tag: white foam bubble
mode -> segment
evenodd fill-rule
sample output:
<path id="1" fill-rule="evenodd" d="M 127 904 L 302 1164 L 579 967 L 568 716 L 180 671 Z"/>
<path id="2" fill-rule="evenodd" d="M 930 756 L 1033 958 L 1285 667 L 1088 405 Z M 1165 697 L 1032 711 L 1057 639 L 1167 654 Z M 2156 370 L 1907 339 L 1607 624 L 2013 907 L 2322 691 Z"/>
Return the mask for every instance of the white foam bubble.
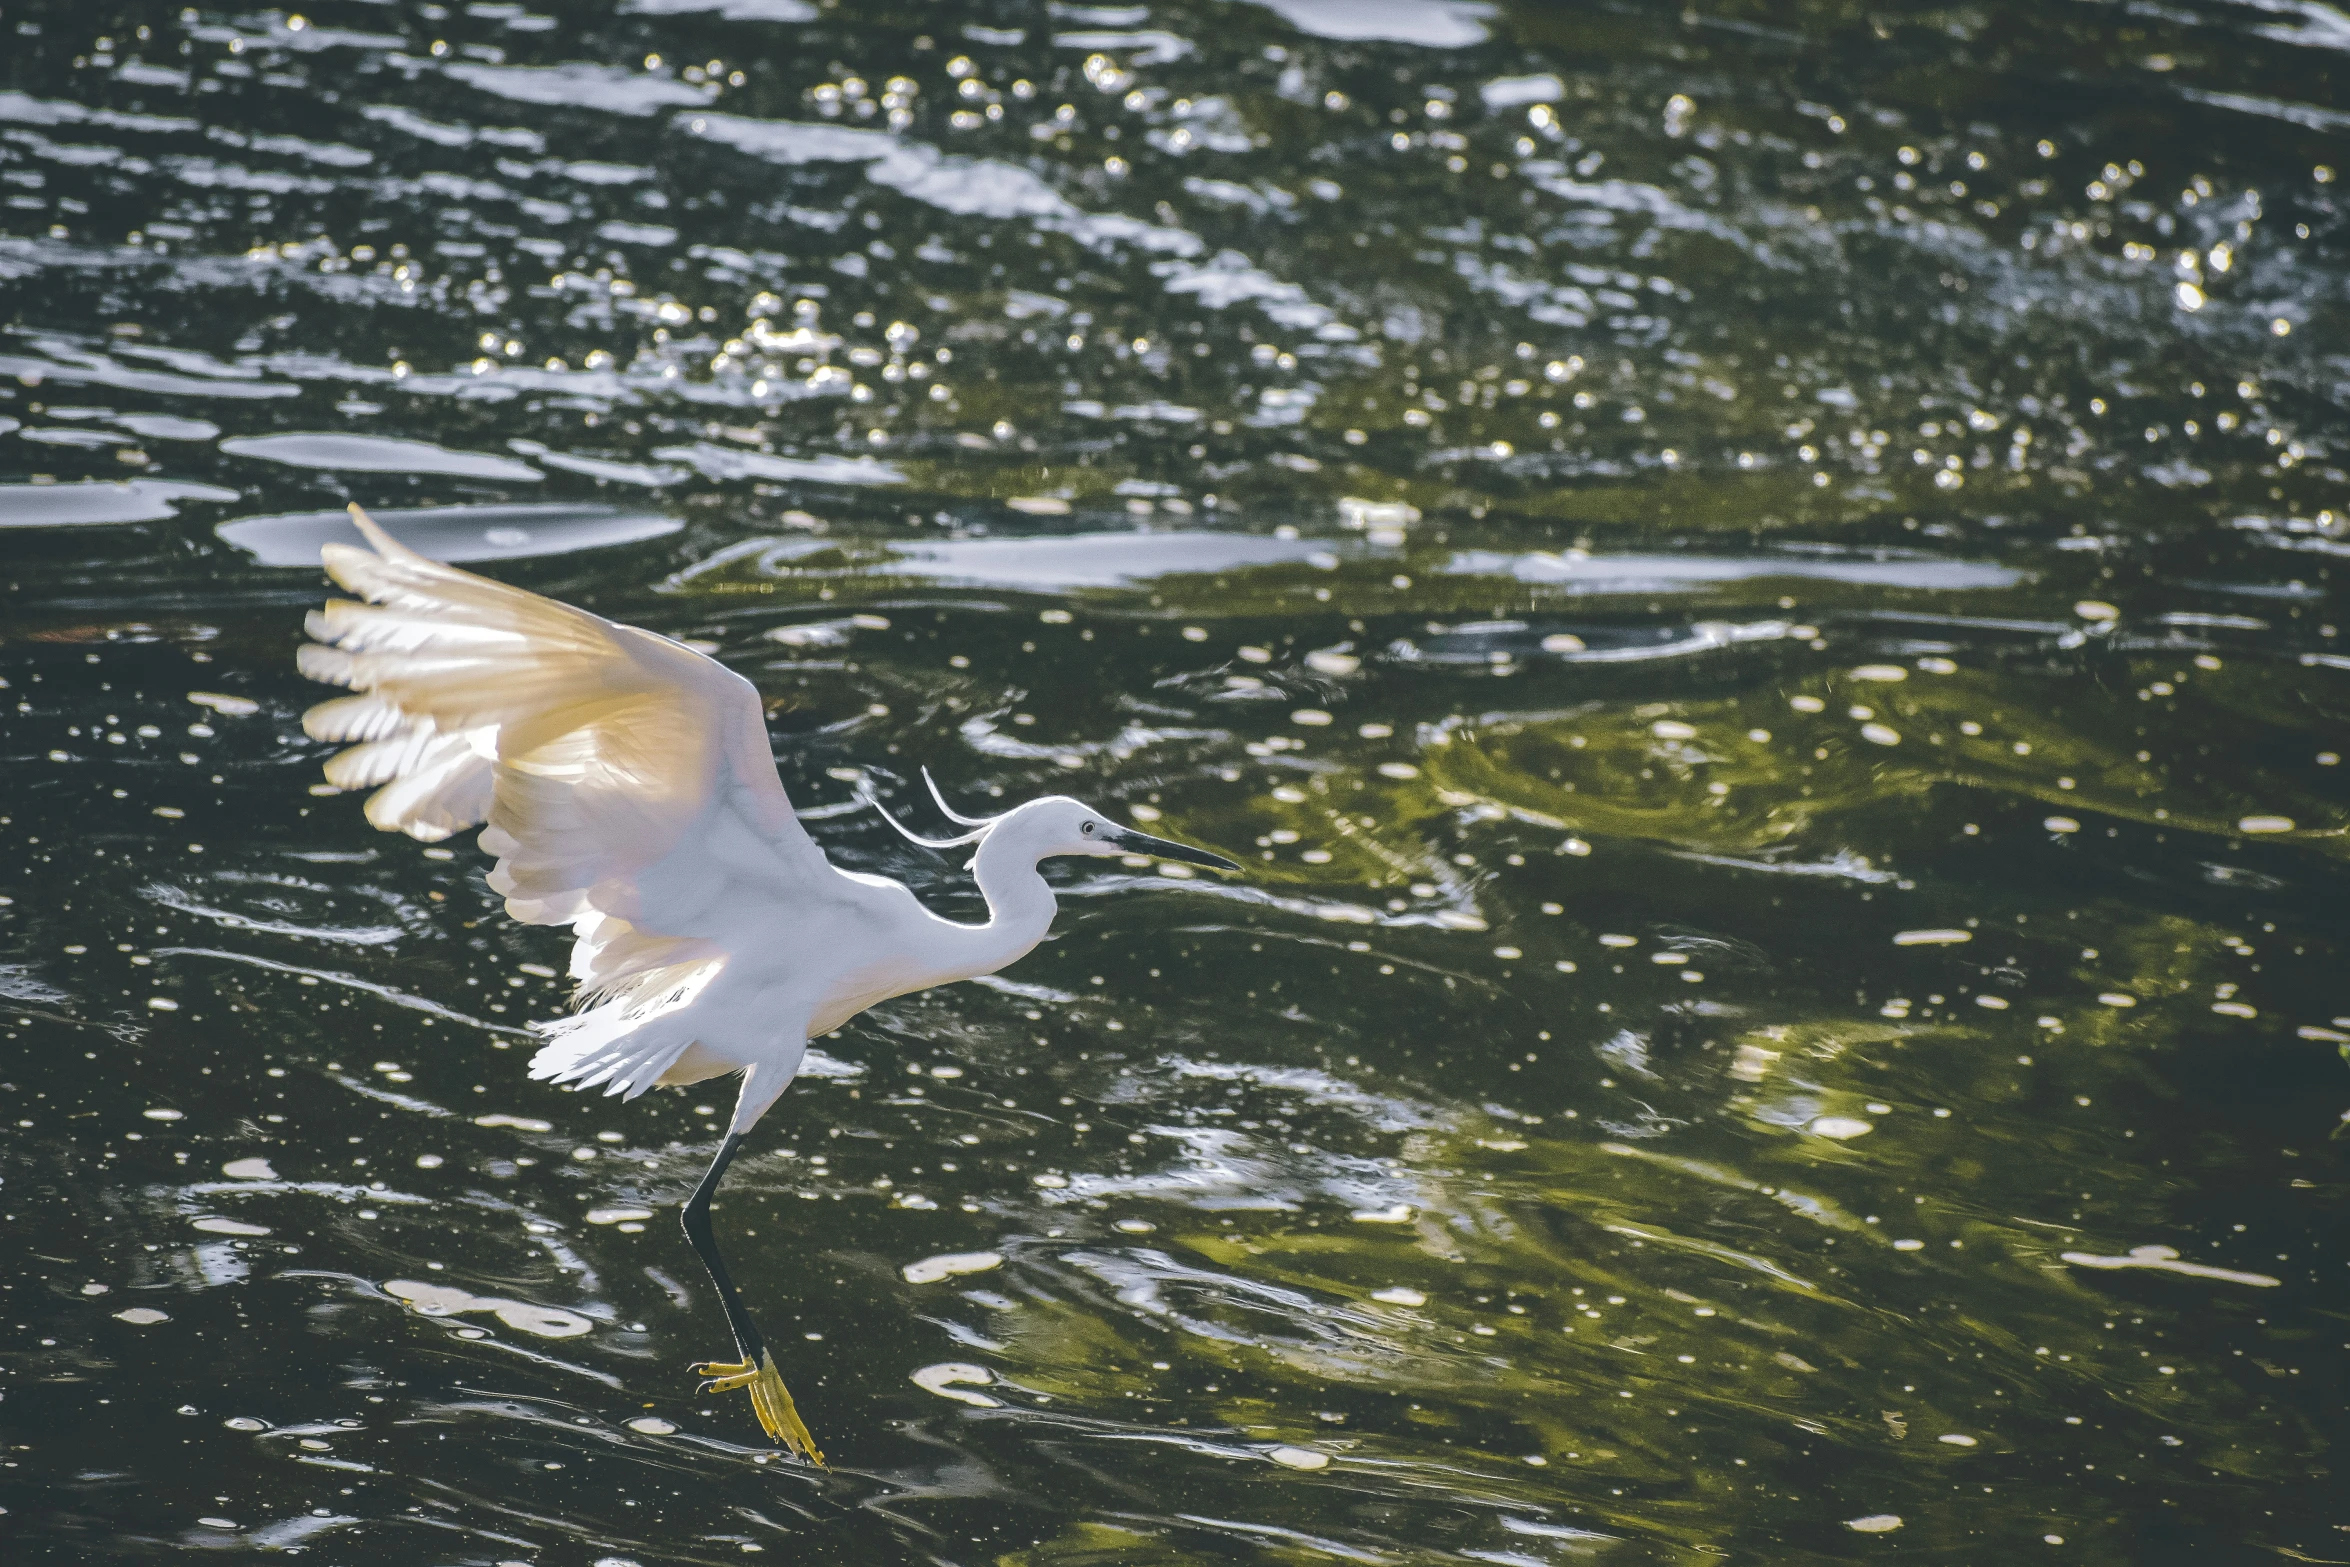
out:
<path id="1" fill-rule="evenodd" d="M 2144 1269 L 2259 1287 L 2277 1287 L 2282 1281 L 2272 1276 L 2180 1261 L 2177 1250 L 2164 1245 L 2146 1245 L 2133 1248 L 2125 1255 L 2109 1256 L 2073 1251 L 2060 1252 L 2061 1259 L 2076 1266 L 2098 1269 Z"/>
<path id="2" fill-rule="evenodd" d="M 1004 1262 L 1003 1254 L 995 1251 L 974 1252 L 937 1255 L 906 1264 L 901 1269 L 902 1275 L 908 1283 L 923 1284 L 940 1281 L 955 1276 L 991 1270 Z"/>
<path id="3" fill-rule="evenodd" d="M 1874 1123 L 1860 1118 L 1837 1116 L 1822 1116 L 1810 1123 L 1809 1129 L 1814 1135 L 1837 1140 L 1849 1140 L 1869 1134 L 1875 1129 Z"/>
<path id="4" fill-rule="evenodd" d="M 987 1368 L 968 1363 L 946 1362 L 920 1368 L 910 1375 L 915 1384 L 940 1397 L 982 1408 L 1000 1408 L 1002 1400 L 970 1390 L 961 1384 L 990 1385 L 996 1379 Z"/>
<path id="5" fill-rule="evenodd" d="M 511 1328 L 543 1338 L 570 1338 L 588 1333 L 594 1327 L 591 1319 L 568 1311 L 505 1298 L 476 1296 L 459 1286 L 404 1280 L 391 1280 L 382 1285 L 385 1293 L 406 1303 L 421 1316 L 436 1317 L 475 1312 L 490 1312 Z"/>

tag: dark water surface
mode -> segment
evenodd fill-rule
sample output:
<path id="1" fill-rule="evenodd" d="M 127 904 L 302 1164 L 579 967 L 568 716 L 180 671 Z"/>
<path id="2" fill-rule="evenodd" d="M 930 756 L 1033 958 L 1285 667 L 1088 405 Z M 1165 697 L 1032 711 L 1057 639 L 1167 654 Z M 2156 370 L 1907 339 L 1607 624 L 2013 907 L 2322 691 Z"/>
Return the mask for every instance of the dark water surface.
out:
<path id="1" fill-rule="evenodd" d="M 1875 6 L 1178 0 L 1131 5 L 664 0 L 557 7 L 328 2 L 303 13 L 18 2 L 0 10 L 0 1221 L 0 1528 L 11 1562 L 296 1552 L 329 1563 L 1484 1563 L 2350 1560 L 2350 1213 L 2343 555 L 2348 15 L 2317 0 Z M 718 1216 L 832 1472 L 770 1459 L 742 1396 L 696 1397 L 683 1366 L 724 1348 L 723 1324 L 671 1214 L 711 1154 L 722 1084 L 622 1105 L 527 1083 L 525 1025 L 562 1007 L 563 934 L 508 922 L 472 849 L 383 838 L 322 784 L 291 654 L 349 499 L 432 552 L 708 647 L 767 693 L 781 773 L 828 854 L 976 916 L 958 864 L 900 842 L 854 800 L 862 779 L 930 825 L 918 764 L 967 806 L 1063 790 L 1250 861 L 1235 882 L 1068 862 L 1057 938 L 999 980 L 890 1003 L 847 1027 L 759 1131 Z"/>

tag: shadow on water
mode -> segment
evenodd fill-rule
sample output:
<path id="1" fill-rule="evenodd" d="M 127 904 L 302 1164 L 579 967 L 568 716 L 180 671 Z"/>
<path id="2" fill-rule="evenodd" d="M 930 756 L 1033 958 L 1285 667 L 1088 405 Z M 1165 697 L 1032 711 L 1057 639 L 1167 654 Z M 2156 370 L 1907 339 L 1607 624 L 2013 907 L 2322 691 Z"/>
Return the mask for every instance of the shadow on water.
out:
<path id="1" fill-rule="evenodd" d="M 1615 8 L 1444 0 L 1166 0 L 1146 6 L 653 0 L 570 8 L 351 4 L 304 12 L 17 7 L 0 76 L 0 1043 L 8 1339 L 0 1494 L 14 1561 L 297 1552 L 336 1562 L 1181 1563 L 2347 1559 L 2343 943 L 2342 312 L 2340 17 L 2320 5 Z M 724 1341 L 671 1214 L 709 1159 L 725 1097 L 573 1098 L 526 1082 L 527 1026 L 565 1004 L 558 935 L 505 921 L 472 847 L 382 839 L 322 783 L 290 654 L 351 499 L 423 548 L 703 646 L 761 686 L 785 782 L 829 855 L 975 916 L 959 866 L 899 841 L 854 803 L 860 782 L 917 812 L 923 763 L 967 806 L 1065 790 L 1250 860 L 1233 882 L 1064 863 L 1058 936 L 1003 977 L 887 1004 L 824 1041 L 727 1186 L 719 1222 L 833 1472 L 774 1458 L 739 1399 L 696 1398 L 684 1367 Z"/>

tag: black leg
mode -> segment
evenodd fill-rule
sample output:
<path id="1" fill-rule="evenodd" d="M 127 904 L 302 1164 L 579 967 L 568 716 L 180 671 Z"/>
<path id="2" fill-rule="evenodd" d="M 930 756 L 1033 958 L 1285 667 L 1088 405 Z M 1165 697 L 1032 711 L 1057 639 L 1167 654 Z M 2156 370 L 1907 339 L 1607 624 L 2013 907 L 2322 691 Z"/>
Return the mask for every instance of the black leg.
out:
<path id="1" fill-rule="evenodd" d="M 796 1409 L 729 1274 L 715 1240 L 708 1209 L 713 1196 L 740 1147 L 742 1133 L 728 1135 L 701 1182 L 682 1208 L 681 1220 L 687 1238 L 706 1268 L 725 1313 L 741 1361 L 736 1364 L 704 1363 L 692 1369 L 706 1378 L 705 1392 L 748 1388 L 756 1413 L 770 1437 L 822 1467 L 824 1460 Z"/>
<path id="2" fill-rule="evenodd" d="M 680 1212 L 684 1233 L 708 1272 L 726 1316 L 738 1351 L 746 1364 L 756 1364 L 764 1354 L 764 1342 L 751 1320 L 726 1267 L 714 1237 L 709 1211 L 711 1200 L 741 1146 L 742 1134 L 730 1134 L 723 1142 L 709 1169 Z"/>

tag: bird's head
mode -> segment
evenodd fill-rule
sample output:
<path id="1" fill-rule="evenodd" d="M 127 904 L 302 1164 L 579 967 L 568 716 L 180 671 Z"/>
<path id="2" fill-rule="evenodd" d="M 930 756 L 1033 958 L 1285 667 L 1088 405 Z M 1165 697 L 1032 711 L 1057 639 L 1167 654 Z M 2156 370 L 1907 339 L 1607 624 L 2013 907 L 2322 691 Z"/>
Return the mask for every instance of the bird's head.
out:
<path id="1" fill-rule="evenodd" d="M 1067 796 L 1050 796 L 1025 803 L 998 820 L 996 831 L 1014 832 L 1024 846 L 1035 848 L 1039 858 L 1075 855 L 1142 855 L 1229 871 L 1240 870 L 1239 864 L 1221 855 L 1125 827 L 1089 805 Z"/>
<path id="2" fill-rule="evenodd" d="M 1030 801 L 994 818 L 970 818 L 949 807 L 925 768 L 924 776 L 940 809 L 954 821 L 974 830 L 959 838 L 933 841 L 918 837 L 883 810 L 884 817 L 910 840 L 936 848 L 997 838 L 1015 844 L 1038 859 L 1074 855 L 1097 856 L 1137 854 L 1229 871 L 1239 871 L 1242 866 L 1224 856 L 1125 827 L 1095 808 L 1068 796 L 1050 796 Z"/>

